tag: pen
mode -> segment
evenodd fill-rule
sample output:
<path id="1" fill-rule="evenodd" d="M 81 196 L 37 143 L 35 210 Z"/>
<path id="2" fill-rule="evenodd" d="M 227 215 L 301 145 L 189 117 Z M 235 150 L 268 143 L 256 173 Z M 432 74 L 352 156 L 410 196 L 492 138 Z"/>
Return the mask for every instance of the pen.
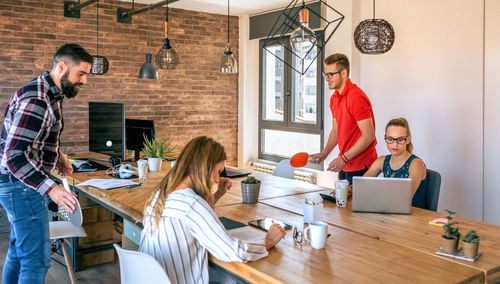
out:
<path id="1" fill-rule="evenodd" d="M 127 187 L 128 189 L 140 186 L 141 185 L 143 184 L 141 183 L 137 183 L 139 184 L 132 185 Z"/>

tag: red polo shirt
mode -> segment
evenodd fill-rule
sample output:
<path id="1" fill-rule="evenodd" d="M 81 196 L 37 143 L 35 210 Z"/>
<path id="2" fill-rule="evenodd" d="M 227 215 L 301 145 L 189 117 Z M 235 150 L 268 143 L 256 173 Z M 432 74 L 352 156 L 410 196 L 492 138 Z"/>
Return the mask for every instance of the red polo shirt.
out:
<path id="1" fill-rule="evenodd" d="M 361 135 L 357 122 L 371 117 L 375 128 L 374 116 L 371 104 L 365 93 L 349 79 L 340 95 L 336 89 L 330 100 L 330 108 L 334 119 L 336 120 L 338 128 L 337 135 L 338 144 L 340 152 L 339 156 L 348 151 L 354 145 Z M 369 168 L 378 157 L 375 149 L 376 139 L 361 153 L 355 157 L 350 159 L 348 163 L 343 169 L 345 172 L 359 171 L 367 167 Z"/>

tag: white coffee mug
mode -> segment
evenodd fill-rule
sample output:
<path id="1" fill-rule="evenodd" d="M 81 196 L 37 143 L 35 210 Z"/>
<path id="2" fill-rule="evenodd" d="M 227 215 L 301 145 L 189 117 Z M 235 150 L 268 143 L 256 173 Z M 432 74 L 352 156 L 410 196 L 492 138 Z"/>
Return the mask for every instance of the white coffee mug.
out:
<path id="1" fill-rule="evenodd" d="M 323 249 L 325 246 L 328 233 L 328 224 L 322 221 L 314 221 L 305 229 L 304 230 L 304 236 L 306 240 L 310 242 L 311 246 L 312 247 L 316 249 Z"/>
<path id="2" fill-rule="evenodd" d="M 148 171 L 148 161 L 143 159 L 137 160 L 138 170 L 139 179 L 142 180 L 146 179 Z"/>

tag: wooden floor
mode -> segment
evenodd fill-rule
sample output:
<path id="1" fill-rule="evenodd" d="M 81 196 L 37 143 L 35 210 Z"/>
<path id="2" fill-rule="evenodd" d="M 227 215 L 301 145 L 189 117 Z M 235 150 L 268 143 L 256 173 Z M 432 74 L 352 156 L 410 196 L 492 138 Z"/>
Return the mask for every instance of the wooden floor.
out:
<path id="1" fill-rule="evenodd" d="M 107 284 L 120 283 L 119 276 L 119 265 L 116 263 L 107 263 L 88 268 L 85 269 L 76 273 L 78 283 L 105 283 Z M 45 279 L 45 283 L 57 284 L 70 283 L 70 282 L 66 267 L 53 260 L 52 259 L 50 268 Z M 2 274 L 3 266 L 10 241 L 9 233 L 0 233 L 0 280 Z M 62 263 L 64 263 L 64 258 L 54 254 L 54 258 L 58 259 Z"/>

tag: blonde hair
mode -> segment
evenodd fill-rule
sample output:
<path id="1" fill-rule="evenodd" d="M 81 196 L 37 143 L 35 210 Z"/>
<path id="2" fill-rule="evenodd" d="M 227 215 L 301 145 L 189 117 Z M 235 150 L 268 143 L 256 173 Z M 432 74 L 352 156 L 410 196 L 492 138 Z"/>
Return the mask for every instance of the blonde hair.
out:
<path id="1" fill-rule="evenodd" d="M 410 137 L 410 141 L 406 146 L 406 151 L 407 151 L 412 154 L 413 154 L 413 146 L 411 140 L 411 134 L 409 125 L 408 121 L 404 118 L 400 117 L 401 118 L 396 118 L 389 121 L 385 129 L 386 133 L 387 131 L 387 129 L 391 126 L 397 126 L 405 128 L 406 130 L 407 137 Z"/>
<path id="2" fill-rule="evenodd" d="M 152 203 L 157 192 L 159 191 L 158 197 L 152 211 L 154 218 L 154 224 L 158 227 L 164 207 L 166 199 L 171 192 L 188 176 L 191 184 L 191 189 L 200 196 L 212 206 L 214 205 L 214 199 L 211 190 L 211 178 L 214 168 L 218 163 L 227 159 L 226 154 L 222 145 L 211 138 L 205 136 L 201 136 L 193 139 L 185 146 L 179 155 L 174 167 L 170 171 L 160 186 L 159 190 L 155 192 L 151 195 L 147 204 Z M 146 209 L 144 214 L 147 214 Z"/>

